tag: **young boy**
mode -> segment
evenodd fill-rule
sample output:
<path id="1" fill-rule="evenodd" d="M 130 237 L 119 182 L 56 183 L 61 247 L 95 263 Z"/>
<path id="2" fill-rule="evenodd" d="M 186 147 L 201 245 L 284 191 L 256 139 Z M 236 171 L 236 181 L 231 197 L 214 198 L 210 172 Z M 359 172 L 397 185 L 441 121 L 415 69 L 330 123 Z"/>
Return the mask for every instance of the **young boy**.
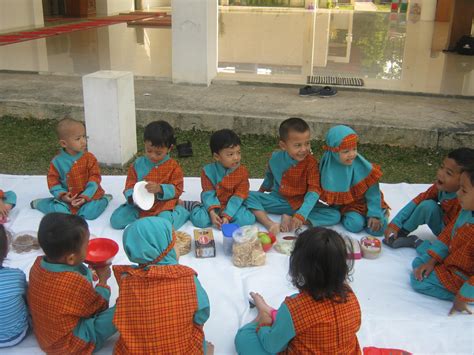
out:
<path id="1" fill-rule="evenodd" d="M 270 159 L 264 180 L 258 192 L 251 191 L 247 203 L 248 208 L 252 210 L 257 219 L 261 223 L 272 233 L 285 232 L 296 229 L 309 222 L 314 226 L 334 225 L 340 221 L 340 214 L 337 210 L 327 208 L 318 203 L 321 192 L 319 177 L 318 163 L 311 153 L 311 136 L 308 124 L 300 118 L 289 118 L 281 123 L 279 130 L 280 141 L 279 145 L 282 150 L 273 153 Z M 281 223 L 275 222 L 268 217 L 267 213 L 282 214 Z"/>
<path id="2" fill-rule="evenodd" d="M 117 300 L 114 322 L 120 334 L 114 350 L 114 354 L 200 354 L 212 351 L 213 346 L 205 341 L 203 326 L 209 317 L 210 311 L 209 299 L 206 292 L 201 285 L 194 270 L 178 264 L 178 257 L 174 248 L 175 238 L 170 222 L 160 217 L 145 217 L 129 225 L 123 235 L 123 247 L 130 261 L 139 265 L 118 265 L 113 268 L 119 287 L 119 296 Z"/>
<path id="3" fill-rule="evenodd" d="M 60 120 L 57 126 L 57 132 L 59 143 L 62 148 L 59 154 L 53 158 L 47 176 L 48 186 L 53 198 L 36 199 L 31 202 L 31 207 L 45 213 L 58 212 L 77 215 L 90 220 L 98 218 L 106 208 L 112 196 L 105 194 L 100 184 L 101 180 L 100 169 L 97 160 L 93 154 L 87 151 L 87 139 L 84 124 L 70 118 Z"/>
<path id="4" fill-rule="evenodd" d="M 16 200 L 17 198 L 16 194 L 12 191 L 4 191 L 0 189 L 0 220 L 6 221 L 8 217 L 11 210 L 12 209 L 13 209 L 16 204 Z"/>
<path id="5" fill-rule="evenodd" d="M 423 242 L 415 235 L 408 235 L 421 225 L 426 224 L 437 237 L 442 230 L 454 220 L 461 209 L 455 192 L 459 189 L 461 172 L 464 167 L 474 164 L 474 149 L 466 148 L 460 148 L 451 151 L 443 161 L 438 170 L 435 183 L 426 191 L 420 194 L 407 204 L 393 219 L 386 229 L 384 243 L 393 248 L 408 247 L 416 248 Z"/>
<path id="6" fill-rule="evenodd" d="M 474 183 L 474 164 L 470 164 L 460 176 L 460 187 L 457 194 L 462 209 L 455 220 L 451 221 L 450 225 L 442 231 L 439 237 L 426 252 L 414 260 L 412 265 L 414 270 L 411 276 L 411 284 L 415 291 L 446 300 L 454 301 L 449 315 L 457 311 L 473 314 L 466 304 L 474 302 Z"/>
<path id="7" fill-rule="evenodd" d="M 51 213 L 43 217 L 39 227 L 38 236 L 39 243 L 45 254 L 37 258 L 30 272 L 28 292 L 28 303 L 32 317 L 34 333 L 41 348 L 44 352 L 51 354 L 66 354 L 75 353 L 90 354 L 95 350 L 100 349 L 106 339 L 113 335 L 117 331 L 112 323 L 115 307 L 108 308 L 110 289 L 107 285 L 107 281 L 111 275 L 110 266 L 95 269 L 99 282 L 94 288 L 92 282 L 92 273 L 83 263 L 85 258 L 89 239 L 89 232 L 87 224 L 84 219 L 76 215 L 57 213 Z"/>
<path id="8" fill-rule="evenodd" d="M 124 192 L 126 202 L 114 211 L 110 220 L 113 229 L 123 229 L 129 224 L 140 218 L 151 216 L 159 216 L 170 221 L 177 231 L 189 218 L 189 212 L 182 206 L 177 204 L 179 197 L 183 191 L 183 172 L 177 161 L 170 158 L 169 154 L 175 143 L 174 130 L 166 121 L 156 121 L 149 124 L 145 127 L 144 136 L 145 156 L 139 158 L 129 167 Z M 155 194 L 155 201 L 150 210 L 141 210 L 134 203 L 132 195 L 134 186 L 139 181 L 147 181 L 146 189 L 151 193 Z"/>
<path id="9" fill-rule="evenodd" d="M 214 132 L 210 139 L 210 146 L 212 155 L 216 162 L 206 165 L 201 172 L 201 183 L 203 192 L 201 194 L 202 205 L 193 207 L 190 218 L 195 227 L 204 228 L 213 225 L 219 229 L 224 224 L 232 222 L 240 226 L 251 225 L 255 223 L 255 217 L 251 211 L 247 208 L 246 203 L 249 193 L 249 187 L 248 172 L 246 168 L 240 164 L 241 158 L 241 143 L 240 139 L 236 133 L 229 129 L 225 129 Z"/>

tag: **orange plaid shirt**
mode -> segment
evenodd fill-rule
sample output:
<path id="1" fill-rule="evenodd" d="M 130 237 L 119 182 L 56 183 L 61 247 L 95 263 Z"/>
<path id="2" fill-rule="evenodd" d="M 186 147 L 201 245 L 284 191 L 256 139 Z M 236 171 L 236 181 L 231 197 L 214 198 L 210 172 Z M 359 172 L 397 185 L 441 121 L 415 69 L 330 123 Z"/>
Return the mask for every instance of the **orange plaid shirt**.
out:
<path id="1" fill-rule="evenodd" d="M 456 220 L 453 220 L 441 233 L 437 240 L 441 242 L 449 249 L 449 253 L 444 259 L 437 254 L 434 250 L 428 250 L 428 254 L 438 261 L 434 269 L 440 281 L 446 289 L 455 294 L 457 294 L 465 282 L 467 282 L 474 287 L 474 224 L 468 223 L 461 226 L 456 230 L 456 234 L 452 237 L 452 233 Z M 470 299 L 464 298 L 464 302 L 474 302 L 474 299 Z"/>
<path id="2" fill-rule="evenodd" d="M 155 199 L 155 202 L 151 209 L 146 211 L 140 210 L 139 214 L 140 218 L 157 215 L 162 212 L 165 211 L 173 210 L 177 203 L 179 198 L 183 191 L 184 181 L 184 175 L 180 166 L 176 160 L 172 159 L 168 159 L 166 162 L 151 169 L 150 172 L 142 179 L 150 182 L 154 182 L 160 184 L 170 184 L 174 185 L 175 191 L 175 196 L 173 199 L 165 200 L 161 200 Z M 137 173 L 133 164 L 129 167 L 124 192 L 133 188 L 138 181 Z"/>
<path id="3" fill-rule="evenodd" d="M 75 272 L 51 272 L 40 266 L 43 257 L 39 256 L 30 271 L 27 299 L 33 323 L 33 329 L 41 349 L 47 353 L 60 355 L 69 354 L 92 354 L 95 344 L 86 342 L 72 334 L 81 318 L 90 318 L 95 314 L 108 308 L 108 302 L 94 290 L 91 284 L 86 278 Z"/>
<path id="4" fill-rule="evenodd" d="M 456 220 L 457 216 L 461 209 L 461 207 L 457 198 L 451 199 L 444 199 L 440 204 L 441 208 L 443 212 L 443 222 L 445 226 L 449 225 L 452 221 Z M 413 201 L 416 205 L 420 204 L 423 200 L 434 200 L 439 202 L 438 199 L 439 190 L 434 183 L 428 190 L 420 194 L 413 199 Z"/>
<path id="5" fill-rule="evenodd" d="M 66 182 L 68 186 L 63 186 L 66 190 L 74 195 L 76 194 L 81 197 L 83 197 L 86 201 L 97 200 L 103 197 L 104 191 L 101 186 L 101 177 L 99 165 L 94 155 L 89 152 L 85 152 L 80 158 L 75 161 L 67 175 Z M 51 188 L 58 185 L 62 185 L 60 174 L 52 162 L 51 161 L 47 177 L 48 188 L 51 190 Z M 97 190 L 91 199 L 90 198 L 82 194 L 86 188 L 87 182 L 95 182 L 98 186 Z M 73 214 L 77 213 L 78 209 L 72 206 L 69 206 Z M 65 193 L 61 193 L 60 196 Z"/>
<path id="6" fill-rule="evenodd" d="M 341 208 L 341 214 L 344 214 L 348 212 L 353 211 L 358 213 L 364 216 L 366 216 L 368 212 L 367 202 L 365 198 L 365 197 L 347 205 L 343 205 Z M 384 196 L 382 191 L 380 191 L 381 195 L 381 209 L 386 210 L 390 208 L 389 206 L 384 199 Z"/>
<path id="7" fill-rule="evenodd" d="M 231 173 L 227 175 L 218 183 L 215 186 L 208 177 L 204 169 L 201 172 L 201 183 L 203 192 L 206 191 L 215 190 L 218 199 L 221 205 L 219 206 L 211 206 L 211 209 L 218 208 L 223 211 L 226 207 L 229 200 L 234 195 L 245 200 L 248 198 L 249 192 L 249 176 L 248 171 L 245 166 L 241 165 Z"/>
<path id="8" fill-rule="evenodd" d="M 352 354 L 361 354 L 360 348 L 356 334 L 360 327 L 361 323 L 361 313 L 359 304 L 354 293 L 348 292 L 346 303 L 340 303 L 330 300 L 315 301 L 309 293 L 303 292 L 293 298 L 287 297 L 285 302 L 290 312 L 294 325 L 296 335 L 289 343 L 287 349 L 282 353 L 289 354 Z"/>
<path id="9" fill-rule="evenodd" d="M 0 189 L 0 199 L 3 199 L 4 197 L 4 191 Z"/>
<path id="10" fill-rule="evenodd" d="M 194 280 L 195 272 L 191 268 L 180 265 L 168 265 L 166 266 L 152 266 L 147 270 L 125 266 L 114 266 L 113 270 L 119 286 L 119 298 L 117 299 L 114 323 L 120 333 L 120 337 L 115 345 L 114 354 L 203 354 L 204 335 L 202 326 L 194 323 L 193 318 L 198 306 L 196 288 Z"/>

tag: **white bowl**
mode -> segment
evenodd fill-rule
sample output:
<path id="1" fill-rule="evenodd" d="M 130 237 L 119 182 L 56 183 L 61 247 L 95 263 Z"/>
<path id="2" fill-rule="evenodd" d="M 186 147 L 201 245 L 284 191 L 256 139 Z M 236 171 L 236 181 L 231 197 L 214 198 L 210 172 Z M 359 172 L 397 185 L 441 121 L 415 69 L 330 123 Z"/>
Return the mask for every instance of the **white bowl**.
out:
<path id="1" fill-rule="evenodd" d="M 132 196 L 135 203 L 139 208 L 143 210 L 147 210 L 151 209 L 154 204 L 155 200 L 155 197 L 153 193 L 148 192 L 146 188 L 144 187 L 148 184 L 147 183 L 146 181 L 140 181 L 135 184 L 133 191 L 133 195 Z"/>

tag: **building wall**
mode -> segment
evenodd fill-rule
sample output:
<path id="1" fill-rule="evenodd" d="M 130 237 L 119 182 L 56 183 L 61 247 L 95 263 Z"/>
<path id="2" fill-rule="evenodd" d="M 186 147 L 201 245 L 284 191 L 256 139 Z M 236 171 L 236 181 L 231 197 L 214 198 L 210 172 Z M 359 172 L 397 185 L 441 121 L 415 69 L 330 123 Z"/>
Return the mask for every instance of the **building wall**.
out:
<path id="1" fill-rule="evenodd" d="M 42 0 L 0 0 L 0 33 L 11 32 L 36 27 L 42 27 L 44 24 Z"/>
<path id="2" fill-rule="evenodd" d="M 135 0 L 96 0 L 96 11 L 97 15 L 115 15 L 121 12 L 126 12 L 133 11 L 135 7 Z"/>

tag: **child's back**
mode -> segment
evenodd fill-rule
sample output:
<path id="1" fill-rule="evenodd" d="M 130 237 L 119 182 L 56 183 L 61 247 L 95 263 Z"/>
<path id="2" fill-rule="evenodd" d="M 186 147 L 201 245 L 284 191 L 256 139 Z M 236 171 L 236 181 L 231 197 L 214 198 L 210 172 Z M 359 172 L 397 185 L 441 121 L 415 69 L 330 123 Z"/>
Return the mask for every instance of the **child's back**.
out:
<path id="1" fill-rule="evenodd" d="M 8 244 L 4 227 L 0 224 L 0 348 L 16 345 L 25 337 L 28 326 L 28 312 L 25 300 L 27 285 L 25 274 L 20 270 L 3 266 L 3 261 L 7 254 L 8 250 Z"/>

